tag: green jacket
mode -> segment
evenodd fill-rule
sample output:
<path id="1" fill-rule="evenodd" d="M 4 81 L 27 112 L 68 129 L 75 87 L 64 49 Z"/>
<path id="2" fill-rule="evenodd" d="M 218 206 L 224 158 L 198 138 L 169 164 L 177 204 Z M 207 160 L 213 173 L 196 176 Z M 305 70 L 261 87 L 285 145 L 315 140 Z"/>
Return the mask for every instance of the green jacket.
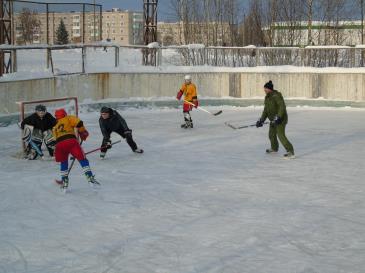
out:
<path id="1" fill-rule="evenodd" d="M 267 117 L 270 121 L 274 120 L 275 116 L 277 116 L 281 118 L 284 124 L 288 122 L 288 117 L 285 104 L 284 99 L 281 93 L 276 90 L 273 90 L 273 91 L 269 93 L 265 96 L 264 109 L 261 118 L 264 121 Z"/>

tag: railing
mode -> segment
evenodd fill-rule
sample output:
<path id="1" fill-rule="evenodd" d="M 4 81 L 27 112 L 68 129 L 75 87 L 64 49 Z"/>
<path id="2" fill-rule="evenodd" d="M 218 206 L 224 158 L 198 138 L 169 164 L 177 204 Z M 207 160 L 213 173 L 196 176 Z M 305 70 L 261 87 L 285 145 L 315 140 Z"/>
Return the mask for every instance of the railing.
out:
<path id="1" fill-rule="evenodd" d="M 113 64 L 115 68 L 120 67 L 121 62 L 125 68 L 131 65 L 135 66 L 137 65 L 142 66 L 143 55 L 146 50 L 157 56 L 155 66 L 201 66 L 206 65 L 210 66 L 233 67 L 276 66 L 285 65 L 319 67 L 363 67 L 365 47 L 361 46 L 354 47 L 338 46 L 308 47 L 304 48 L 294 47 L 205 47 L 201 45 L 173 46 L 165 47 L 133 46 L 120 46 L 115 44 L 105 43 L 91 44 L 47 45 L 12 46 L 6 45 L 1 45 L 0 48 L 5 54 L 11 52 L 8 56 L 11 60 L 11 72 L 18 72 L 18 51 L 31 50 L 45 50 L 45 66 L 54 75 L 80 73 L 87 73 L 90 67 L 98 66 L 101 61 L 108 62 L 109 65 Z M 71 50 L 79 58 L 78 67 L 75 72 L 65 71 L 59 71 L 54 65 L 60 62 L 55 60 L 55 55 L 57 57 L 57 51 L 64 51 Z M 113 59 L 104 60 L 103 56 L 99 56 L 103 51 L 107 52 L 111 47 L 114 51 L 114 55 Z M 26 54 L 22 59 L 32 58 L 31 54 Z M 68 54 L 63 54 L 59 59 L 65 58 Z M 76 62 L 72 57 L 70 57 L 70 62 Z M 88 57 L 89 52 L 94 52 L 90 57 Z M 110 52 L 108 52 L 109 59 L 111 57 Z M 89 51 L 89 49 L 94 49 L 94 51 Z M 88 66 L 85 65 L 89 62 Z"/>
<path id="2" fill-rule="evenodd" d="M 295 47 L 209 47 L 197 48 L 186 46 L 184 47 L 161 47 L 160 51 L 167 50 L 174 51 L 181 57 L 168 60 L 163 58 L 165 63 L 173 65 L 185 65 L 190 66 L 203 65 L 233 67 L 277 66 L 286 65 L 317 67 L 362 67 L 364 64 L 364 56 L 365 48 L 361 46 L 356 47 L 336 46 L 308 47 L 303 48 Z M 169 56 L 173 55 L 170 52 Z"/>

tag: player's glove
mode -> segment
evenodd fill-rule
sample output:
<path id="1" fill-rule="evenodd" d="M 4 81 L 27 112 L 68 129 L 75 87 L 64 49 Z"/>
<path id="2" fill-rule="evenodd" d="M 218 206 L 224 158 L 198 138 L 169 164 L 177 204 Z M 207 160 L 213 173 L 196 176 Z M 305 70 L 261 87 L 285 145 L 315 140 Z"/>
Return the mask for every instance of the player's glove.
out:
<path id="1" fill-rule="evenodd" d="M 87 130 L 83 130 L 85 131 L 79 132 L 79 137 L 80 135 L 81 140 L 85 141 L 89 135 L 88 131 Z"/>
<path id="2" fill-rule="evenodd" d="M 176 99 L 179 100 L 180 100 L 183 94 L 183 91 L 180 90 L 177 94 Z"/>
<path id="3" fill-rule="evenodd" d="M 200 101 L 196 100 L 194 102 L 194 106 L 196 109 L 199 105 L 199 102 Z"/>
<path id="4" fill-rule="evenodd" d="M 265 121 L 260 118 L 256 123 L 256 127 L 258 128 L 263 126 L 264 122 Z"/>

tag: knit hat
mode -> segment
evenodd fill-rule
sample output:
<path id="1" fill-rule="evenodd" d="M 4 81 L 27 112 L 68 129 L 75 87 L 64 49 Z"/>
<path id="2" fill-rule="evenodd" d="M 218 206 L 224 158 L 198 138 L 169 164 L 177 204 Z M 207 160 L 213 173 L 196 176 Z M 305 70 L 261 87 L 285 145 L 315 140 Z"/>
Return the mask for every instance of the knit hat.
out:
<path id="1" fill-rule="evenodd" d="M 112 109 L 108 107 L 104 106 L 103 106 L 100 111 L 100 113 L 107 113 L 111 114 L 112 113 Z"/>
<path id="2" fill-rule="evenodd" d="M 56 109 L 55 111 L 55 115 L 56 119 L 61 119 L 65 117 L 66 115 L 67 117 L 67 111 L 66 113 L 65 109 L 61 108 L 60 109 Z"/>
<path id="3" fill-rule="evenodd" d="M 40 104 L 35 107 L 35 111 L 46 112 L 46 106 L 45 106 L 41 104 Z"/>
<path id="4" fill-rule="evenodd" d="M 274 86 L 271 80 L 269 82 L 265 83 L 264 88 L 271 89 L 269 90 L 274 90 Z"/>

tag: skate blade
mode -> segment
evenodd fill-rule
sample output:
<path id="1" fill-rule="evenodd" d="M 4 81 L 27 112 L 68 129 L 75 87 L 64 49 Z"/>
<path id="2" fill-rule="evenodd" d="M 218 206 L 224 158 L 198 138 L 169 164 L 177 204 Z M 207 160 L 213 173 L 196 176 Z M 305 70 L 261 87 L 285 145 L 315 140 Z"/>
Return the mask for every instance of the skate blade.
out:
<path id="1" fill-rule="evenodd" d="M 296 158 L 295 154 L 294 156 L 286 157 L 282 157 L 286 160 L 296 159 Z"/>

